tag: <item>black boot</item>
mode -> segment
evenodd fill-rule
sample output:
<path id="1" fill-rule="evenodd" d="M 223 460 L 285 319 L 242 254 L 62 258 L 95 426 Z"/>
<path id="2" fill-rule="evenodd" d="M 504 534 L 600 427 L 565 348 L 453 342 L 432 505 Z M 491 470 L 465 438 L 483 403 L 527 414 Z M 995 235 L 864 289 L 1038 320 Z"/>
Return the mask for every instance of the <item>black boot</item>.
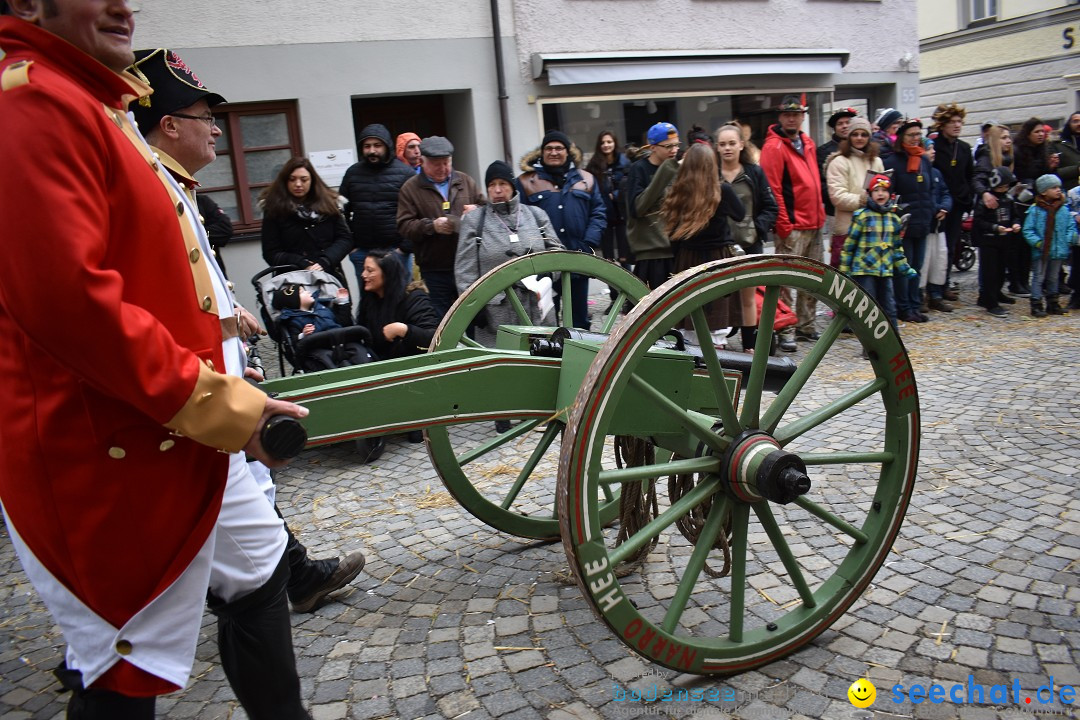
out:
<path id="1" fill-rule="evenodd" d="M 71 670 L 62 662 L 53 672 L 63 688 L 73 693 L 68 705 L 66 716 L 67 720 L 155 720 L 155 697 L 129 697 L 113 691 L 94 688 L 87 689 L 83 687 L 81 671 Z"/>
<path id="2" fill-rule="evenodd" d="M 300 682 L 297 674 L 286 589 L 289 572 L 286 553 L 282 557 L 270 579 L 261 587 L 227 604 L 212 594 L 208 594 L 208 607 L 218 618 L 218 645 L 223 669 L 236 696 L 251 720 L 311 720 L 300 699 Z"/>
<path id="3" fill-rule="evenodd" d="M 1047 314 L 1043 307 L 1043 303 L 1041 300 L 1031 299 L 1030 301 L 1032 317 L 1039 318 L 1045 318 Z"/>
<path id="4" fill-rule="evenodd" d="M 1063 315 L 1068 312 L 1059 305 L 1058 295 L 1047 295 L 1047 311 L 1049 315 Z"/>

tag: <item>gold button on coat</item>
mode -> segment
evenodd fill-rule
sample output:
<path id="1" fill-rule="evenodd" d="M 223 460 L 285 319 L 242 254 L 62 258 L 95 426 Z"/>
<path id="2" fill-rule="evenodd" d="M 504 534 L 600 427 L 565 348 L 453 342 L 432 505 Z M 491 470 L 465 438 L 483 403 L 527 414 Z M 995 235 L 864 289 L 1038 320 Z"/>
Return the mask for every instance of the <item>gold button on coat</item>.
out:
<path id="1" fill-rule="evenodd" d="M 209 311 L 213 304 L 213 302 L 210 296 L 204 296 L 202 301 L 201 306 L 204 311 Z"/>
<path id="2" fill-rule="evenodd" d="M 160 451 L 164 452 L 169 450 L 176 445 L 174 440 L 167 439 L 160 443 L 159 447 Z"/>
<path id="3" fill-rule="evenodd" d="M 199 248 L 192 248 L 189 254 L 190 261 L 193 263 L 197 263 L 201 255 Z"/>
<path id="4" fill-rule="evenodd" d="M 182 201 L 177 203 L 176 208 L 178 215 L 182 216 L 184 213 L 184 204 Z"/>
<path id="5" fill-rule="evenodd" d="M 126 656 L 130 655 L 133 649 L 132 643 L 130 641 L 121 639 L 123 640 L 118 640 L 115 647 L 118 654 Z"/>
<path id="6" fill-rule="evenodd" d="M 126 457 L 126 452 L 123 448 L 119 447 L 111 447 L 108 451 L 109 456 L 114 459 L 122 459 Z"/>

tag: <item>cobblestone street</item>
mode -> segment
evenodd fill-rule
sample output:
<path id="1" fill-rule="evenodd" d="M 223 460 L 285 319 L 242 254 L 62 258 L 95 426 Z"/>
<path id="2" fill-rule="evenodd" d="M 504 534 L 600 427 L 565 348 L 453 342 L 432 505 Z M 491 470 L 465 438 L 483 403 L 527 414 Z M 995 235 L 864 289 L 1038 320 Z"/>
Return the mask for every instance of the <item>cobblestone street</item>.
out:
<path id="1" fill-rule="evenodd" d="M 399 718 L 592 720 L 642 717 L 753 718 L 960 718 L 1079 717 L 1074 706 L 1059 703 L 1061 686 L 1080 687 L 1080 358 L 1080 313 L 1034 321 L 1021 298 L 1003 321 L 975 306 L 974 272 L 960 273 L 961 300 L 952 314 L 933 313 L 931 322 L 901 329 L 914 366 L 921 406 L 922 436 L 917 489 L 892 553 L 866 593 L 830 628 L 798 652 L 760 668 L 727 678 L 699 678 L 651 665 L 630 651 L 593 613 L 571 576 L 561 543 L 524 541 L 494 531 L 460 507 L 444 488 L 423 446 L 393 435 L 381 460 L 361 466 L 350 442 L 306 452 L 277 476 L 279 505 L 297 536 L 317 558 L 363 549 L 368 565 L 352 586 L 313 614 L 293 615 L 296 652 L 304 696 L 315 720 Z M 62 659 L 59 631 L 23 574 L 4 528 L 0 543 L 0 717 L 10 720 L 63 718 L 66 699 L 50 672 Z M 159 718 L 246 719 L 220 669 L 213 615 L 206 614 L 190 687 L 158 701 Z M 974 683 L 987 688 L 985 702 L 892 702 L 895 687 L 963 684 L 963 701 Z M 822 391 L 864 367 L 855 339 L 843 335 L 815 375 Z M 686 558 L 686 542 L 668 552 L 662 542 L 647 559 L 641 573 L 651 576 Z M 650 703 L 634 700 L 669 688 L 719 692 L 719 698 Z M 859 711 L 848 700 L 848 687 L 861 676 L 877 687 L 877 702 Z M 747 602 L 775 606 L 791 599 L 767 583 L 752 583 Z M 866 431 L 856 415 L 832 424 L 817 443 Z M 829 550 L 826 536 L 795 551 L 808 568 Z M 1020 697 L 990 695 L 994 685 L 1021 688 Z M 1054 703 L 1041 704 L 1040 686 L 1048 686 Z M 822 480 L 835 485 L 848 479 L 835 474 Z M 808 351 L 800 342 L 796 361 Z"/>

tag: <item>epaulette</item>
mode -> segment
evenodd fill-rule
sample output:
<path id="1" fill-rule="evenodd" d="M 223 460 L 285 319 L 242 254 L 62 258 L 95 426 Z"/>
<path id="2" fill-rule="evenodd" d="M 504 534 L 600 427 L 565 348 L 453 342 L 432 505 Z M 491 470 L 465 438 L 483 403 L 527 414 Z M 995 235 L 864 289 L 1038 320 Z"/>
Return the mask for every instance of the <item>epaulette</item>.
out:
<path id="1" fill-rule="evenodd" d="M 0 73 L 0 90 L 5 92 L 29 83 L 29 70 L 34 61 L 22 60 L 11 64 Z"/>

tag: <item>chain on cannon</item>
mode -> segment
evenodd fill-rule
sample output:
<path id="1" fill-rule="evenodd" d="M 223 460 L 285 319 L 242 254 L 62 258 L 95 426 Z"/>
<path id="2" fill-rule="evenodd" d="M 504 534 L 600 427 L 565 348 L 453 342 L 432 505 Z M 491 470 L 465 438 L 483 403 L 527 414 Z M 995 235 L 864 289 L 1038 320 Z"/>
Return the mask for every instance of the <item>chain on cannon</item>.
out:
<path id="1" fill-rule="evenodd" d="M 483 276 L 460 297 L 438 330 L 428 355 L 272 381 L 270 390 L 312 410 L 304 422 L 309 447 L 358 437 L 423 428 L 431 461 L 449 491 L 465 509 L 496 530 L 527 538 L 560 538 L 576 582 L 599 619 L 630 649 L 658 665 L 696 674 L 732 674 L 765 664 L 805 646 L 840 617 L 863 593 L 892 548 L 914 488 L 920 436 L 918 394 L 905 346 L 881 309 L 851 278 L 823 264 L 794 256 L 750 256 L 712 262 L 683 272 L 652 292 L 615 264 L 582 253 L 546 252 L 512 260 Z M 617 296 L 593 333 L 532 325 L 518 302 L 520 325 L 499 327 L 496 349 L 476 347 L 465 332 L 480 309 L 527 276 L 551 273 L 562 290 L 563 307 L 570 307 L 570 273 L 586 275 L 614 288 Z M 791 291 L 815 300 L 829 311 L 821 336 L 793 359 L 768 356 L 781 295 Z M 737 300 L 741 292 L 758 296 L 758 333 L 752 355 L 715 349 L 706 315 L 713 303 Z M 828 361 L 831 352 L 866 357 L 859 369 L 839 375 Z M 492 420 L 511 421 L 510 429 L 492 429 Z M 625 317 L 618 313 L 627 301 L 635 306 Z"/>

